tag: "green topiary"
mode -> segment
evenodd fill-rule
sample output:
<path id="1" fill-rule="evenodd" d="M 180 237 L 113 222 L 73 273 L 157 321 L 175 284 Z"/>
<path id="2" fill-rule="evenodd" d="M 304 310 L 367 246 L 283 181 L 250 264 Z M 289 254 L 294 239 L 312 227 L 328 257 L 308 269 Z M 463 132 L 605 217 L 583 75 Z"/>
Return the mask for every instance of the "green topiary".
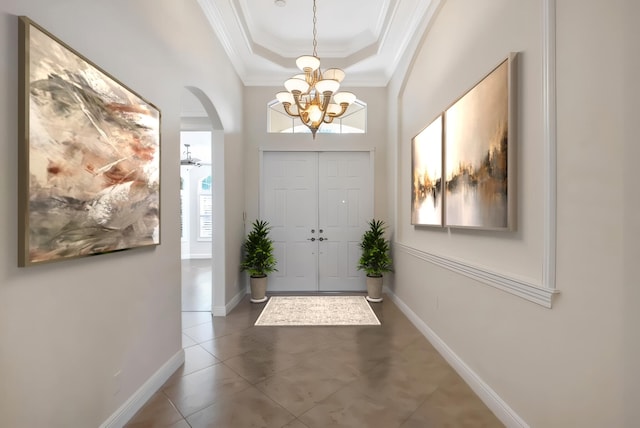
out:
<path id="1" fill-rule="evenodd" d="M 242 271 L 249 271 L 250 276 L 255 277 L 263 277 L 272 272 L 277 271 L 275 267 L 277 262 L 273 253 L 274 249 L 273 242 L 269 237 L 269 231 L 271 228 L 267 221 L 255 220 L 252 225 L 253 229 L 249 233 L 243 245 L 244 257 L 240 265 Z"/>
<path id="2" fill-rule="evenodd" d="M 359 262 L 358 269 L 366 271 L 367 276 L 376 277 L 382 276 L 383 272 L 392 272 L 392 260 L 389 254 L 390 248 L 390 242 L 384 238 L 385 225 L 383 221 L 374 219 L 369 222 L 370 228 L 363 234 L 360 246 L 362 250 L 362 254 Z"/>

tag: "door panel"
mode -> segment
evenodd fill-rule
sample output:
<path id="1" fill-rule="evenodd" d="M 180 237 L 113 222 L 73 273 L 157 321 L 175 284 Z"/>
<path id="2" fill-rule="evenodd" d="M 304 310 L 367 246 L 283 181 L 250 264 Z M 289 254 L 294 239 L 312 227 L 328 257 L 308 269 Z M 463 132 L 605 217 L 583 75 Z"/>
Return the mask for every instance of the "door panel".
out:
<path id="1" fill-rule="evenodd" d="M 317 220 L 317 154 L 312 152 L 308 153 L 288 152 L 264 152 L 263 157 L 263 190 L 261 198 L 261 217 L 269 222 L 272 227 L 270 236 L 274 240 L 275 254 L 278 271 L 269 276 L 269 290 L 281 292 L 298 291 L 317 291 L 317 243 L 307 240 L 312 237 L 310 230 L 316 228 Z"/>
<path id="2" fill-rule="evenodd" d="M 272 224 L 271 235 L 275 242 L 278 271 L 270 276 L 269 290 L 290 292 L 307 291 L 363 291 L 365 287 L 364 274 L 357 269 L 360 252 L 359 244 L 361 236 L 373 214 L 373 181 L 369 152 L 263 152 L 263 187 L 261 195 L 261 217 Z"/>
<path id="3" fill-rule="evenodd" d="M 322 152 L 319 158 L 319 229 L 323 231 L 319 236 L 325 239 L 319 242 L 319 291 L 365 291 L 364 274 L 356 268 L 360 257 L 359 242 L 368 222 L 373 215 L 372 180 L 370 162 L 370 154 L 366 152 Z"/>

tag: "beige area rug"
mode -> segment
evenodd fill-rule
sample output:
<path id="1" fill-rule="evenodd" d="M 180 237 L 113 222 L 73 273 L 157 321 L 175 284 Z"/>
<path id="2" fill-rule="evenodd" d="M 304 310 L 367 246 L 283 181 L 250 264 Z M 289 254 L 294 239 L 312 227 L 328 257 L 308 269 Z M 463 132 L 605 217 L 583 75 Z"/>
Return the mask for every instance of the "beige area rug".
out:
<path id="1" fill-rule="evenodd" d="M 335 326 L 358 325 L 380 325 L 379 321 L 369 304 L 363 296 L 275 296 L 270 298 L 255 324 L 257 326 Z"/>

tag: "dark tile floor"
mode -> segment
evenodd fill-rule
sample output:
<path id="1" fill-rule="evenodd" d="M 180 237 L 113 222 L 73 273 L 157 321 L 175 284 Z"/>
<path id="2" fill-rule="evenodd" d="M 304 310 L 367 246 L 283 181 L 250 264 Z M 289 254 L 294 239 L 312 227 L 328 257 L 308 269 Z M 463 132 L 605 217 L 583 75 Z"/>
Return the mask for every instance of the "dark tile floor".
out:
<path id="1" fill-rule="evenodd" d="M 335 427 L 362 428 L 499 427 L 503 426 L 421 334 L 389 299 L 372 305 L 381 322 L 382 326 L 336 327 L 257 327 L 253 325 L 265 304 L 251 304 L 246 297 L 227 317 L 212 317 L 208 312 L 183 312 L 183 343 L 187 360 L 126 427 L 187 427 L 246 428 L 251 427 L 322 428 Z"/>

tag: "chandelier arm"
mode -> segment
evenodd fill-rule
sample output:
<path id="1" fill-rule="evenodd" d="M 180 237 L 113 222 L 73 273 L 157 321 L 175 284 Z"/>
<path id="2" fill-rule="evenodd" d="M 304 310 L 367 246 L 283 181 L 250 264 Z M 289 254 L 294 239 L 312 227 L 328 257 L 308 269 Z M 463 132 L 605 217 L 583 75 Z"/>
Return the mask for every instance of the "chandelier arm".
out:
<path id="1" fill-rule="evenodd" d="M 327 109 L 332 93 L 333 92 L 327 91 L 322 94 L 323 96 L 322 106 L 321 107 L 322 115 L 319 121 L 318 120 L 318 124 L 320 124 L 324 121 L 327 111 Z"/>
<path id="2" fill-rule="evenodd" d="M 341 103 L 340 105 L 341 107 L 341 111 L 339 112 L 332 116 L 334 117 L 341 117 L 347 110 L 349 106 L 349 104 L 347 103 Z"/>
<path id="3" fill-rule="evenodd" d="M 296 117 L 300 117 L 299 112 L 301 110 L 298 110 L 298 113 L 294 113 L 290 110 L 291 104 L 289 103 L 283 103 L 283 106 L 285 111 L 289 116 Z"/>
<path id="4" fill-rule="evenodd" d="M 325 116 L 324 123 L 332 123 L 333 119 L 338 117 L 338 118 L 342 116 L 346 111 L 348 109 L 349 105 L 348 103 L 342 103 L 340 104 L 341 108 L 341 111 L 337 113 L 327 113 L 328 119 Z"/>
<path id="5" fill-rule="evenodd" d="M 300 100 L 301 92 L 296 90 L 292 92 L 296 106 L 298 110 L 298 116 L 301 117 L 300 112 L 304 111 L 306 109 L 301 105 Z"/>

